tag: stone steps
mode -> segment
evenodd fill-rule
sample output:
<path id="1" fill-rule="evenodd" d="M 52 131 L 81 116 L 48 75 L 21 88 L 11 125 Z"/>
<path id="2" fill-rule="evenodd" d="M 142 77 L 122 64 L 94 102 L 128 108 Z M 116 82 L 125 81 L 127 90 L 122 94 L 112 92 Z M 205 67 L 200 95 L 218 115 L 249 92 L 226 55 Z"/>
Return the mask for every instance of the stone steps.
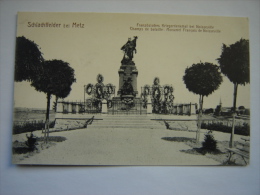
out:
<path id="1" fill-rule="evenodd" d="M 152 129 L 165 129 L 164 119 L 168 122 L 173 129 L 180 130 L 192 130 L 196 129 L 196 116 L 190 116 L 156 115 L 116 115 L 96 114 L 93 123 L 87 127 L 91 129 L 108 128 L 118 128 L 122 129 L 126 128 L 137 129 L 141 128 Z M 85 128 L 84 126 L 87 120 L 94 115 L 86 114 L 88 115 L 83 115 L 78 118 L 56 118 L 56 121 L 54 131 L 64 130 L 77 129 Z M 153 120 L 158 119 L 160 120 Z"/>
<path id="2" fill-rule="evenodd" d="M 150 120 L 151 118 L 152 117 L 137 115 L 114 115 L 112 116 L 108 115 L 104 117 L 103 116 L 103 120 L 97 120 L 93 122 L 93 124 L 88 127 L 92 129 L 97 128 L 136 128 L 149 128 L 147 129 L 153 128 L 151 129 L 158 128 L 165 128 L 164 125 L 160 124 L 158 121 L 154 121 Z"/>
<path id="3" fill-rule="evenodd" d="M 150 120 L 155 118 L 153 116 L 141 115 L 98 115 L 96 116 L 95 116 L 94 120 L 90 126 L 89 124 L 87 128 L 93 129 L 104 128 L 132 128 L 136 129 L 141 128 L 153 129 L 158 128 L 165 128 L 164 122 L 162 121 L 158 122 L 158 121 Z M 62 118 L 56 119 L 55 126 L 54 130 L 58 131 L 59 130 L 66 130 L 84 128 L 85 123 L 88 118 L 92 118 L 89 116 L 90 117 L 85 116 L 87 117 L 83 120 L 84 119 L 76 119 L 68 118 L 70 119 Z"/>

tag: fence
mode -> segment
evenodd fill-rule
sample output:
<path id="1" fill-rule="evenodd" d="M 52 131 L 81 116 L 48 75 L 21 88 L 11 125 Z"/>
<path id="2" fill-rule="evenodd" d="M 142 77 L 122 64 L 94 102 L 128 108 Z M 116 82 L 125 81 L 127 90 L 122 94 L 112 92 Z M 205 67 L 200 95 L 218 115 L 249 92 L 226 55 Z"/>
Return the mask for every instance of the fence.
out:
<path id="1" fill-rule="evenodd" d="M 111 106 L 108 106 L 108 114 L 116 115 L 118 114 L 122 114 L 131 115 L 129 114 L 138 115 L 146 115 L 147 113 L 147 109 L 145 105 L 141 100 L 140 98 L 135 98 L 132 103 L 128 104 L 126 104 L 122 101 L 119 99 L 113 99 L 112 104 Z"/>
<path id="2" fill-rule="evenodd" d="M 61 102 L 57 102 L 56 114 L 57 113 L 61 113 L 66 114 L 70 113 L 74 114 L 79 113 L 84 113 L 86 109 L 84 105 L 84 102 L 78 101 L 73 102 L 67 101 L 63 101 Z"/>

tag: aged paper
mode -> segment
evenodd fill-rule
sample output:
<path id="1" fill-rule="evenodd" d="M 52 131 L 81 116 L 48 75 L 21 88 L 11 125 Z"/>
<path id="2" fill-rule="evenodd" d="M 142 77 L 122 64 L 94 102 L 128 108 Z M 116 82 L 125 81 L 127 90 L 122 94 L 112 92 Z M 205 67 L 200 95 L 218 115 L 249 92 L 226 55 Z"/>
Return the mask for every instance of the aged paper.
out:
<path id="1" fill-rule="evenodd" d="M 240 41 L 249 41 L 248 18 L 230 17 L 170 15 L 149 14 L 61 13 L 19 12 L 17 22 L 17 39 L 15 73 L 13 147 L 13 164 L 73 165 L 245 165 L 249 163 L 250 136 L 250 85 L 247 81 L 242 85 L 238 85 L 235 114 L 232 112 L 234 85 L 226 75 L 221 73 L 221 83 L 213 92 L 204 96 L 203 100 L 202 119 L 198 115 L 200 108 L 200 95 L 189 90 L 184 80 L 185 70 L 196 64 L 209 64 L 218 66 L 220 71 L 220 59 L 225 44 L 226 48 Z M 230 141 L 233 118 L 237 130 Z M 210 80 L 205 79 L 205 85 L 210 84 Z M 213 143 L 207 149 L 207 141 Z M 238 61 L 242 56 L 236 55 Z M 198 135 L 198 125 L 201 128 Z M 214 74 L 209 71 L 206 75 Z M 195 76 L 194 83 L 198 82 Z"/>

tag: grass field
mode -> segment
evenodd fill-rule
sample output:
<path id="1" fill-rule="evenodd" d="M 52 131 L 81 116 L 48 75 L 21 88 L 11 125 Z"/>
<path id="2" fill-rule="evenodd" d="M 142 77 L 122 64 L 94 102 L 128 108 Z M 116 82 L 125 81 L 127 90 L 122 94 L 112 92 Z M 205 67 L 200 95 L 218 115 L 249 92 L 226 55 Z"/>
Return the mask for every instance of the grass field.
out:
<path id="1" fill-rule="evenodd" d="M 29 108 L 14 108 L 13 121 L 15 123 L 20 123 L 30 121 L 39 121 L 43 120 L 44 122 L 46 115 L 45 117 L 46 111 L 45 109 Z M 55 112 L 52 110 L 50 110 L 50 121 L 53 121 L 55 118 Z"/>
<path id="2" fill-rule="evenodd" d="M 44 129 L 45 125 L 46 112 L 44 109 L 28 108 L 16 108 L 14 109 L 13 122 L 13 134 L 17 134 L 27 132 L 32 132 L 32 131 Z M 54 111 L 50 111 L 50 127 L 53 127 L 54 123 L 55 116 L 55 112 Z"/>

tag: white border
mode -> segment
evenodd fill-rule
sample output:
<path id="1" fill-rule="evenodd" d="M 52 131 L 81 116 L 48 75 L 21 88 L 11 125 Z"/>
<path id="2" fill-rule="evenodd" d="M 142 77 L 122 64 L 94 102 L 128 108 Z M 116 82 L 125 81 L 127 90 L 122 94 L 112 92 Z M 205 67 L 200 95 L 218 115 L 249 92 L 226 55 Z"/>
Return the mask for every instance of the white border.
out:
<path id="1" fill-rule="evenodd" d="M 259 139 L 259 113 L 260 109 L 259 102 L 259 57 L 260 45 L 259 32 L 260 16 L 259 12 L 260 4 L 259 0 L 251 1 L 221 1 L 159 1 L 68 1 L 64 0 L 48 1 L 2 1 L 0 0 L 0 194 L 6 195 L 23 194 L 29 195 L 54 194 L 170 194 L 238 194 L 253 194 L 260 194 L 259 181 L 260 174 Z M 251 137 L 252 141 L 251 164 L 247 167 L 198 167 L 148 166 L 94 167 L 33 166 L 16 166 L 11 164 L 11 141 L 13 94 L 13 82 L 16 21 L 16 13 L 20 11 L 77 12 L 101 12 L 156 13 L 191 15 L 229 16 L 248 17 L 250 22 L 251 71 L 251 105 L 252 127 L 253 131 Z"/>

